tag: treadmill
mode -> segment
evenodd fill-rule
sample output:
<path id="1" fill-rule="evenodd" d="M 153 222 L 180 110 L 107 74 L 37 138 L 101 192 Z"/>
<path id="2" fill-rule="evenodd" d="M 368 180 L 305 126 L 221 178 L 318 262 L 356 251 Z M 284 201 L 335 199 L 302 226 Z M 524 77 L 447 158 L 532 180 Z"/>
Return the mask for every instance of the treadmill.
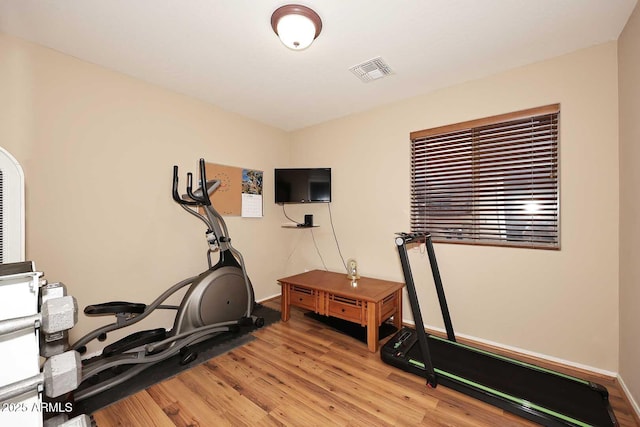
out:
<path id="1" fill-rule="evenodd" d="M 381 347 L 381 359 L 386 363 L 403 370 L 426 378 L 428 386 L 434 388 L 440 384 L 468 395 L 545 426 L 619 426 L 609 401 L 607 389 L 602 385 L 462 344 L 456 341 L 430 234 L 426 233 L 399 233 L 395 240 L 398 250 L 415 324 L 424 326 L 407 253 L 407 244 L 425 243 L 447 334 L 447 339 L 427 334 L 422 326 L 414 329 L 404 327 Z"/>

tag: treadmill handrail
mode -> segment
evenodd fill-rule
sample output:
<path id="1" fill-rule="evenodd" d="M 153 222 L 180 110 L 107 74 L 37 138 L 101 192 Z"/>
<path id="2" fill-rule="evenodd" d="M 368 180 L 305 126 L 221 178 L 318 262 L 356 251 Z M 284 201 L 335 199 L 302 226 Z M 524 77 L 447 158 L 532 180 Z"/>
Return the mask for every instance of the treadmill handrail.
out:
<path id="1" fill-rule="evenodd" d="M 424 243 L 426 247 L 432 273 L 442 315 L 447 337 L 451 341 L 456 342 L 455 334 L 452 323 L 440 274 L 430 233 L 396 233 L 399 237 L 395 240 L 398 245 L 398 238 L 403 240 L 404 245 L 412 243 Z M 410 265 L 407 258 L 406 266 L 413 283 L 413 277 L 410 271 Z M 404 263 L 403 265 L 403 271 L 405 270 Z"/>
<path id="2" fill-rule="evenodd" d="M 455 335 L 445 294 L 437 262 L 433 245 L 430 234 L 425 235 L 425 243 L 433 277 L 441 311 L 448 339 L 453 342 L 456 342 Z"/>
<path id="3" fill-rule="evenodd" d="M 397 246 L 400 259 L 402 265 L 403 273 L 416 328 L 419 347 L 423 357 L 423 361 L 425 366 L 427 385 L 436 388 L 438 382 L 432 361 L 431 355 L 426 334 L 424 330 L 424 324 L 420 309 L 413 277 L 408 259 L 406 244 L 409 235 L 400 234 L 395 240 Z"/>

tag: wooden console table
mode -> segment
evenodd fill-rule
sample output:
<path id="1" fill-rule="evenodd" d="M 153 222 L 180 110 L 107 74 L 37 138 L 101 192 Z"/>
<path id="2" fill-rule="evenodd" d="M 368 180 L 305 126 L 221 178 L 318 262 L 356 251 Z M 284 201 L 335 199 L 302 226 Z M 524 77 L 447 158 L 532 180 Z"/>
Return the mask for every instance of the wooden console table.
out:
<path id="1" fill-rule="evenodd" d="M 367 340 L 368 348 L 372 353 L 378 350 L 379 332 L 378 327 L 386 320 L 392 317 L 394 326 L 399 330 L 402 325 L 402 293 L 403 283 L 362 277 L 357 280 L 357 285 L 353 285 L 351 280 L 347 278 L 346 274 L 317 270 L 307 272 L 284 278 L 278 280 L 282 287 L 281 294 L 281 315 L 282 321 L 288 321 L 290 317 L 290 309 L 291 305 L 311 310 L 322 315 L 331 316 L 359 324 L 367 327 Z"/>

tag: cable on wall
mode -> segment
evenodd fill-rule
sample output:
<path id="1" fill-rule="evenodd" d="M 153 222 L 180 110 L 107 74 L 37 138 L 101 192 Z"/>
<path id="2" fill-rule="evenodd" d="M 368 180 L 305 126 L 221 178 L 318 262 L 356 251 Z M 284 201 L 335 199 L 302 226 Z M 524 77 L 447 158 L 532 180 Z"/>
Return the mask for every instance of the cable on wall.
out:
<path id="1" fill-rule="evenodd" d="M 330 205 L 332 204 L 328 203 L 327 203 L 329 214 L 330 222 L 334 238 L 340 258 L 341 258 L 345 271 L 348 271 L 348 269 L 340 248 L 338 240 L 336 234 L 333 222 L 331 209 Z"/>
<path id="2" fill-rule="evenodd" d="M 333 221 L 332 213 L 330 203 L 327 203 L 329 214 L 331 228 L 335 243 L 342 263 L 345 271 L 349 270 L 348 269 L 345 260 L 340 247 L 335 228 Z M 320 251 L 313 233 L 313 229 L 310 229 L 314 245 L 320 259 L 325 270 L 329 271 L 328 270 Z M 285 208 L 285 204 L 282 204 L 283 209 L 283 213 L 286 219 L 296 224 L 301 224 L 300 222 L 296 221 L 287 215 Z M 295 247 L 294 250 L 290 254 L 288 258 L 289 259 L 295 251 Z"/>
<path id="3" fill-rule="evenodd" d="M 313 230 L 312 228 L 308 229 L 310 230 L 314 245 L 322 263 L 326 272 L 328 269 L 325 263 L 321 254 L 314 235 Z"/>
<path id="4" fill-rule="evenodd" d="M 287 215 L 285 208 L 285 204 L 283 203 L 282 205 L 283 209 L 283 213 L 285 217 L 285 218 L 294 223 L 298 225 L 300 224 L 299 222 L 294 220 Z"/>

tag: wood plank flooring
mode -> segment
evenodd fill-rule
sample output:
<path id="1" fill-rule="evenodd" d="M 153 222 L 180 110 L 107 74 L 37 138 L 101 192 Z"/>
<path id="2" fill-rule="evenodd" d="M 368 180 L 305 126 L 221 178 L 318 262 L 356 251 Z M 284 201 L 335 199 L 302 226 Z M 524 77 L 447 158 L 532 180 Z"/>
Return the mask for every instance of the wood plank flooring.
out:
<path id="1" fill-rule="evenodd" d="M 370 353 L 365 344 L 328 329 L 321 324 L 305 317 L 300 309 L 292 308 L 292 319 L 287 322 L 281 322 L 254 333 L 256 340 L 94 413 L 98 427 L 121 426 L 338 426 L 531 426 L 535 424 L 500 409 L 441 386 L 433 390 L 426 387 L 423 379 L 384 364 L 377 353 Z M 640 426 L 629 403 L 615 380 L 556 366 L 551 367 L 602 384 L 609 389 L 612 406 L 622 427 Z M 280 308 L 279 298 L 264 304 L 276 309 Z"/>

